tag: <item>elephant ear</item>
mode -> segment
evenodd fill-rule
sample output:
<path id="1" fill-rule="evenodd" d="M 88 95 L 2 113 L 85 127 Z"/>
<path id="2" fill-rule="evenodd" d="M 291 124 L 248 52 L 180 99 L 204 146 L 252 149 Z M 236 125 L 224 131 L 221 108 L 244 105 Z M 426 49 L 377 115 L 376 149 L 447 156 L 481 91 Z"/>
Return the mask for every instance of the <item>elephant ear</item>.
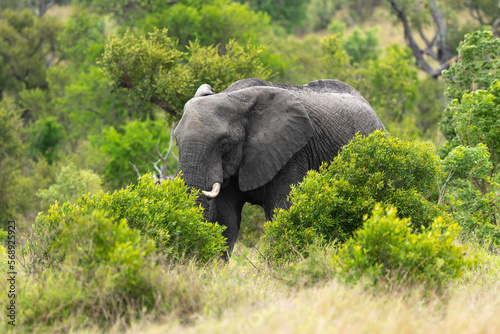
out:
<path id="1" fill-rule="evenodd" d="M 197 90 L 194 96 L 195 97 L 205 96 L 214 94 L 214 90 L 213 89 L 210 85 L 206 84 L 202 84 Z"/>
<path id="2" fill-rule="evenodd" d="M 273 87 L 250 87 L 227 94 L 232 98 L 237 99 L 237 105 L 245 105 L 247 121 L 246 134 L 242 155 L 242 161 L 239 171 L 239 186 L 242 191 L 248 191 L 260 187 L 272 180 L 294 154 L 305 146 L 314 133 L 313 127 L 307 112 L 298 97 L 285 89 Z"/>

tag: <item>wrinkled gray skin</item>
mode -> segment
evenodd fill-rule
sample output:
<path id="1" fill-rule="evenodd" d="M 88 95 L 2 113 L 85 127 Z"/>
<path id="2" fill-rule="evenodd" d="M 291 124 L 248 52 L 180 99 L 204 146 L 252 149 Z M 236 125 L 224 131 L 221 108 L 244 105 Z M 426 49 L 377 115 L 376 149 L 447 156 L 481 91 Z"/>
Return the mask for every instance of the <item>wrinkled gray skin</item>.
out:
<path id="1" fill-rule="evenodd" d="M 216 181 L 223 185 L 215 199 L 200 194 L 200 202 L 204 207 L 207 220 L 227 226 L 224 235 L 228 240 L 229 255 L 237 239 L 240 226 L 242 207 L 246 201 L 264 207 L 267 220 L 271 219 L 275 208 L 288 208 L 290 204 L 287 200 L 291 185 L 299 183 L 310 169 L 318 169 L 322 162 L 331 161 L 342 147 L 350 141 L 357 132 L 367 135 L 378 129 L 386 129 L 367 101 L 351 86 L 336 80 L 318 80 L 303 86 L 282 85 L 257 79 L 239 80 L 221 93 L 215 94 L 209 85 L 201 85 L 194 98 L 186 103 L 183 115 L 174 133 L 179 149 L 179 159 L 178 172 L 182 172 L 184 180 L 189 186 L 209 192 Z"/>

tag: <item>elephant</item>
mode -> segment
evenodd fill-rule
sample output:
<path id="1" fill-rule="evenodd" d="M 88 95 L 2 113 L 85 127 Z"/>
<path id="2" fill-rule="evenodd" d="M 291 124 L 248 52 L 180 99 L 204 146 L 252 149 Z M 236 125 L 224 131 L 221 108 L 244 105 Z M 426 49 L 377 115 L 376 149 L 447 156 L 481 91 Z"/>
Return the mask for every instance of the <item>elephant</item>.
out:
<path id="1" fill-rule="evenodd" d="M 243 205 L 247 202 L 262 206 L 267 220 L 271 220 L 275 209 L 291 207 L 288 198 L 292 185 L 300 183 L 309 170 L 318 170 L 322 163 L 332 161 L 341 149 L 358 133 L 366 136 L 376 130 L 386 131 L 384 125 L 370 105 L 357 90 L 345 83 L 333 79 L 318 80 L 302 86 L 285 85 L 252 78 L 237 81 L 220 93 L 215 93 L 209 85 L 204 84 L 199 87 L 194 97 L 185 104 L 182 116 L 174 132 L 179 151 L 178 171 L 188 186 L 202 191 L 198 202 L 203 206 L 206 220 L 226 226 L 223 234 L 227 239 L 228 250 L 225 259 L 230 256 L 238 236 Z"/>

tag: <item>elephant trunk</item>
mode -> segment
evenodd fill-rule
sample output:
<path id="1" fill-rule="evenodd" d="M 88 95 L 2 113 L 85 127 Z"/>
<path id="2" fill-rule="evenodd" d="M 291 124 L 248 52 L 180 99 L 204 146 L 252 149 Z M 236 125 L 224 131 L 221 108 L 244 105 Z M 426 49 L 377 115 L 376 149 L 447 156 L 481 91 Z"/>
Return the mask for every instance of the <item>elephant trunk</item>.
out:
<path id="1" fill-rule="evenodd" d="M 205 210 L 205 215 L 208 220 L 208 211 L 210 201 L 219 194 L 223 180 L 222 163 L 218 158 L 213 156 L 210 147 L 205 147 L 198 143 L 197 147 L 189 146 L 183 148 L 180 152 L 178 172 L 182 172 L 182 177 L 187 185 L 191 188 L 196 189 L 200 191 L 197 201 Z"/>

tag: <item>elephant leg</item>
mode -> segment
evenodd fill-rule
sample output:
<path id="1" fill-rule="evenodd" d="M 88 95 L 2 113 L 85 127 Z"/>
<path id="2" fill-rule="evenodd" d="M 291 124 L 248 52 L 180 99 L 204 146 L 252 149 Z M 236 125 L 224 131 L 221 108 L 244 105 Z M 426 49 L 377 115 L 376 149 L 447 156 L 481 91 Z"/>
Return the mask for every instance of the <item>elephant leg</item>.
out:
<path id="1" fill-rule="evenodd" d="M 272 220 L 275 210 L 280 208 L 287 210 L 290 208 L 291 204 L 288 200 L 288 196 L 291 190 L 291 186 L 302 181 L 308 170 L 308 165 L 305 163 L 306 159 L 296 155 L 292 158 L 266 187 L 266 199 L 264 205 L 264 209 L 267 220 Z"/>
<path id="2" fill-rule="evenodd" d="M 240 227 L 242 209 L 245 202 L 242 200 L 240 192 L 231 182 L 228 186 L 223 189 L 217 197 L 213 199 L 213 203 L 210 207 L 212 222 L 218 222 L 220 225 L 227 226 L 222 235 L 227 238 L 228 249 L 225 258 L 227 259 L 232 252 L 237 239 Z"/>

